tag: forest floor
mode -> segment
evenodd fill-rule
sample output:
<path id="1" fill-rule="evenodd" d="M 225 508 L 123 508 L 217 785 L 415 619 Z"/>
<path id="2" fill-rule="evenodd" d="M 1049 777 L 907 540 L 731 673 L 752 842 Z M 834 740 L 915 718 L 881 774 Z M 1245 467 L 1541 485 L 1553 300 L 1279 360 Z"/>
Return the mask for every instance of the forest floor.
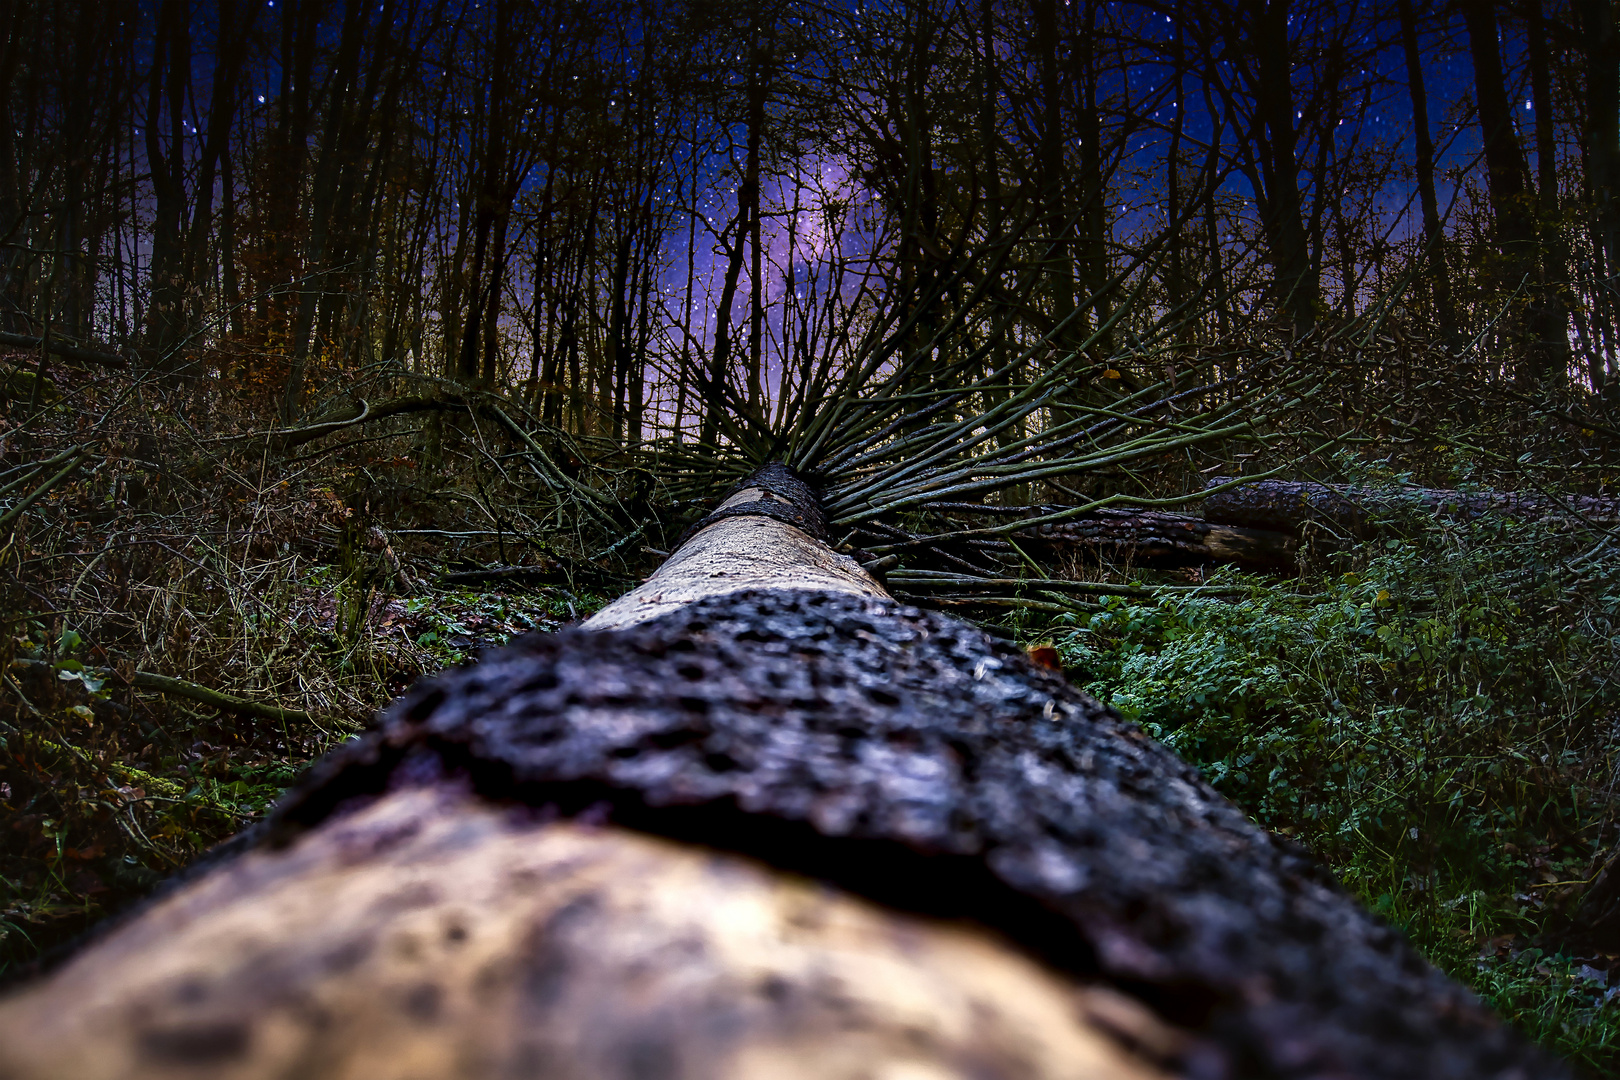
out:
<path id="1" fill-rule="evenodd" d="M 1074 680 L 1183 754 L 1262 825 L 1308 844 L 1369 907 L 1402 928 L 1433 962 L 1473 987 L 1525 1033 L 1597 1075 L 1620 1075 L 1620 958 L 1604 947 L 1564 947 L 1563 930 L 1617 844 L 1615 731 L 1620 725 L 1620 677 L 1615 630 L 1620 608 L 1620 559 L 1574 566 L 1588 545 L 1554 528 L 1486 521 L 1442 524 L 1432 519 L 1409 521 L 1402 535 L 1332 557 L 1335 566 L 1285 581 L 1225 571 L 1213 579 L 1244 590 L 1215 600 L 1168 592 L 1155 599 L 1112 597 L 1096 613 L 1068 616 L 1029 631 L 1056 641 Z"/>
<path id="2" fill-rule="evenodd" d="M 280 457 L 232 440 L 255 424 L 224 409 L 181 411 L 104 376 L 66 371 L 46 395 L 14 377 L 0 434 L 0 485 L 49 472 L 8 471 L 93 440 L 95 456 L 6 526 L 0 553 L 0 973 L 24 968 L 253 821 L 313 758 L 354 733 L 413 680 L 522 634 L 582 618 L 634 581 L 634 571 L 572 572 L 556 552 L 475 520 L 495 494 L 475 474 L 482 447 L 470 436 L 429 449 L 415 429 Z M 994 619 L 1028 644 L 1054 643 L 1071 679 L 1177 749 L 1262 824 L 1311 846 L 1368 905 L 1404 929 L 1434 962 L 1474 987 L 1526 1033 L 1596 1075 L 1620 1075 L 1620 955 L 1561 950 L 1550 942 L 1620 838 L 1614 795 L 1620 702 L 1620 558 L 1580 529 L 1502 520 L 1444 521 L 1414 513 L 1370 543 L 1310 553 L 1293 577 L 1215 572 L 1230 592 L 1201 598 L 1177 591 L 1110 597 L 1057 614 L 1032 610 Z M 1062 572 L 1151 587 L 1170 577 L 1113 565 L 1072 566 Z M 270 708 L 217 707 L 197 687 Z M 1352 479 L 1398 487 L 1403 477 L 1373 469 Z M 443 473 L 429 481 L 426 458 L 443 453 Z"/>

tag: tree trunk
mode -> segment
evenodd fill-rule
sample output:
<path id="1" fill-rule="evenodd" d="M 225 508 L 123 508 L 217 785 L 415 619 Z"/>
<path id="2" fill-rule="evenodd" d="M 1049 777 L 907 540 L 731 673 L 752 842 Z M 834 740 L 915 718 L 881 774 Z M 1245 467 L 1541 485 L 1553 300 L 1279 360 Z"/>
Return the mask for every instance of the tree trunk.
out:
<path id="1" fill-rule="evenodd" d="M 423 684 L 389 710 L 378 729 L 321 761 L 263 825 L 44 979 L 0 1005 L 0 1073 L 17 1077 L 265 1076 L 805 1077 L 1014 1075 L 1032 1077 L 1540 1077 L 1565 1075 L 1359 906 L 1299 847 L 1259 830 L 1172 754 L 1012 646 L 947 617 L 902 606 L 824 546 L 815 499 L 777 466 L 746 480 L 650 581 L 579 628 L 532 637 Z"/>
<path id="2" fill-rule="evenodd" d="M 761 153 L 771 75 L 769 53 L 760 43 L 760 28 L 756 25 L 753 30 L 747 79 L 746 154 L 744 173 L 736 191 L 737 211 L 732 223 L 719 240 L 727 250 L 728 262 L 720 299 L 715 311 L 716 325 L 704 394 L 705 411 L 700 433 L 700 442 L 714 444 L 727 428 L 728 392 L 732 347 L 732 307 L 735 301 L 746 249 L 760 205 Z"/>
<path id="3" fill-rule="evenodd" d="M 1180 182 L 1181 143 L 1185 125 L 1185 100 L 1184 88 L 1187 74 L 1183 32 L 1184 21 L 1181 0 L 1176 0 L 1174 11 L 1175 24 L 1172 35 L 1172 74 L 1174 85 L 1171 107 L 1174 111 L 1166 165 L 1167 199 L 1166 219 L 1172 231 L 1169 242 L 1169 263 L 1165 282 L 1170 309 L 1179 313 L 1184 299 L 1182 204 Z M 1177 332 L 1178 341 L 1186 342 L 1190 327 L 1184 324 Z"/>
<path id="4" fill-rule="evenodd" d="M 633 245 L 632 225 L 626 221 L 620 221 L 621 235 L 615 246 L 614 265 L 609 286 L 610 315 L 606 342 L 609 374 L 613 394 L 612 427 L 614 442 L 621 442 L 624 434 L 625 404 L 628 385 L 630 295 L 630 258 Z"/>
<path id="5" fill-rule="evenodd" d="M 1591 219 L 1597 263 L 1601 269 L 1597 289 L 1600 300 L 1594 318 L 1602 320 L 1589 363 L 1589 375 L 1595 392 L 1602 393 L 1613 374 L 1614 356 L 1600 344 L 1612 340 L 1614 307 L 1611 295 L 1613 276 L 1620 271 L 1620 42 L 1613 7 L 1607 0 L 1576 0 L 1573 5 L 1584 48 L 1586 95 L 1583 141 L 1587 149 L 1587 181 L 1591 194 Z"/>
<path id="6" fill-rule="evenodd" d="M 1535 118 L 1535 145 L 1537 157 L 1537 225 L 1541 263 L 1541 282 L 1535 313 L 1535 347 L 1543 357 L 1550 374 L 1564 379 L 1572 358 L 1569 338 L 1568 271 L 1568 251 L 1561 220 L 1556 153 L 1555 108 L 1547 27 L 1539 0 L 1528 0 L 1525 5 L 1527 53 Z"/>
<path id="7" fill-rule="evenodd" d="M 1298 334 L 1315 325 L 1319 288 L 1315 264 L 1311 260 L 1299 189 L 1296 120 L 1292 83 L 1292 45 L 1289 34 L 1290 0 L 1249 0 L 1255 77 L 1256 135 L 1260 159 L 1262 223 L 1275 264 L 1277 301 Z"/>
<path id="8" fill-rule="evenodd" d="M 302 274 L 291 332 L 289 371 L 282 398 L 282 417 L 290 423 L 301 414 L 304 384 L 310 360 L 322 342 L 311 341 L 322 294 L 333 286 L 329 245 L 334 228 L 341 176 L 345 165 L 364 148 L 361 135 L 369 125 L 372 101 L 357 91 L 360 51 L 367 22 L 365 2 L 351 0 L 345 5 L 342 28 L 329 78 L 327 115 L 319 153 L 310 181 L 308 234 L 303 247 Z"/>
<path id="9" fill-rule="evenodd" d="M 186 289 L 183 240 L 185 207 L 185 106 L 188 93 L 192 57 L 188 7 L 177 0 L 164 0 L 158 12 L 148 89 L 145 134 L 146 157 L 152 184 L 152 203 L 148 319 L 144 344 L 153 361 L 166 371 L 178 367 L 177 350 L 185 335 Z"/>
<path id="10" fill-rule="evenodd" d="M 1071 521 L 1037 526 L 1027 532 L 1031 539 L 1054 548 L 1081 548 L 1102 557 L 1144 565 L 1179 566 L 1231 563 L 1259 569 L 1293 568 L 1297 543 L 1291 533 L 1216 524 L 1195 516 L 1144 510 L 1120 510 L 1105 508 Z"/>
<path id="11" fill-rule="evenodd" d="M 583 623 L 587 629 L 621 629 L 679 609 L 702 599 L 743 590 L 813 589 L 828 593 L 887 598 L 884 588 L 852 558 L 835 553 L 825 543 L 825 524 L 809 490 L 778 465 L 761 471 L 726 496 L 717 508 L 647 581 L 602 609 Z"/>
<path id="12" fill-rule="evenodd" d="M 1501 253 L 1496 284 L 1508 294 L 1524 286 L 1531 298 L 1521 318 L 1522 330 L 1518 332 L 1519 379 L 1531 385 L 1560 374 L 1559 357 L 1568 355 L 1567 336 L 1558 348 L 1552 313 L 1546 310 L 1545 289 L 1539 268 L 1536 224 L 1528 184 L 1528 166 L 1513 124 L 1498 38 L 1498 22 L 1493 5 L 1486 0 L 1464 0 L 1461 7 L 1469 38 L 1487 175 L 1487 188 Z"/>
<path id="13" fill-rule="evenodd" d="M 1047 262 L 1048 309 L 1054 323 L 1064 323 L 1075 308 L 1074 251 L 1070 236 L 1070 217 L 1065 196 L 1074 181 L 1065 164 L 1061 90 L 1059 82 L 1057 0 L 1035 0 L 1032 4 L 1034 38 L 1039 90 L 1039 132 L 1036 169 L 1040 178 L 1040 198 L 1044 227 L 1042 258 Z M 1055 344 L 1060 349 L 1070 348 L 1085 338 L 1070 325 Z M 1080 46 L 1087 51 L 1086 61 L 1076 57 L 1077 65 L 1088 62 L 1091 43 L 1087 37 Z M 1091 177 L 1082 174 L 1081 185 L 1088 195 Z"/>
<path id="14" fill-rule="evenodd" d="M 1455 342 L 1458 330 L 1443 246 L 1443 235 L 1434 180 L 1434 150 L 1429 126 L 1426 88 L 1416 32 L 1416 22 L 1411 0 L 1397 0 L 1413 117 L 1415 139 L 1416 173 L 1422 209 L 1427 270 L 1439 328 L 1448 345 Z"/>
<path id="15" fill-rule="evenodd" d="M 1274 570 L 1294 567 L 1297 541 L 1293 533 L 1221 525 L 1195 515 L 1148 510 L 1105 507 L 1066 521 L 1042 524 L 1019 530 L 1014 537 L 1021 542 L 1038 544 L 1054 552 L 1082 552 L 1100 558 L 1146 566 L 1179 567 L 1229 562 L 1257 569 Z M 990 522 L 1004 522 L 1010 517 L 1034 517 L 1066 509 L 1060 505 L 990 506 L 982 503 L 930 503 L 924 508 L 956 520 L 966 518 L 969 527 L 981 527 Z"/>
<path id="16" fill-rule="evenodd" d="M 1598 951 L 1609 953 L 1620 951 L 1620 848 L 1609 854 L 1600 870 L 1580 896 L 1580 900 L 1564 925 L 1556 927 L 1549 937 L 1549 943 L 1570 950 L 1576 955 L 1586 955 Z"/>
<path id="17" fill-rule="evenodd" d="M 1531 519 L 1562 517 L 1609 525 L 1620 521 L 1620 499 L 1579 496 L 1552 498 L 1537 494 L 1454 491 L 1447 489 L 1368 489 L 1355 486 L 1279 480 L 1262 480 L 1243 484 L 1209 496 L 1203 503 L 1204 519 L 1208 523 L 1293 533 L 1310 522 L 1361 537 L 1370 534 L 1377 518 L 1405 508 L 1450 517 L 1471 518 L 1489 514 Z M 1210 487 L 1231 482 L 1232 477 L 1217 477 L 1209 481 Z"/>
<path id="18" fill-rule="evenodd" d="M 1101 328 L 1108 320 L 1113 299 L 1103 291 L 1111 275 L 1107 245 L 1109 221 L 1102 141 L 1102 116 L 1098 105 L 1099 59 L 1096 53 L 1096 22 L 1100 5 L 1094 0 L 1087 0 L 1080 16 L 1082 23 L 1070 56 L 1081 97 L 1078 110 L 1080 215 L 1079 262 L 1082 287 L 1089 296 L 1095 296 L 1090 317 L 1092 329 Z M 1113 334 L 1108 333 L 1098 340 L 1098 349 L 1105 355 L 1113 352 Z"/>

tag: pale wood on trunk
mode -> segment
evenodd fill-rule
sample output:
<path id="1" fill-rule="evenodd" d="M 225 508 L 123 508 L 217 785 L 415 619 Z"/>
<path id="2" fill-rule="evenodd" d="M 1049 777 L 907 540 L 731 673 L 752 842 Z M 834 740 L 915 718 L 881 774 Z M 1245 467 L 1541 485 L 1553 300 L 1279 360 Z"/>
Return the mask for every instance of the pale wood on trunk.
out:
<path id="1" fill-rule="evenodd" d="M 154 1080 L 178 1076 L 368 1080 L 527 1076 L 566 1080 L 644 1076 L 778 1080 L 942 1080 L 973 1075 L 1016 1075 L 1037 1080 L 1150 1080 L 1165 1075 L 1124 1050 L 1121 1039 L 1166 1054 L 1179 1038 L 1139 1004 L 1107 990 L 1076 986 L 982 929 L 898 913 L 744 858 L 609 827 L 533 819 L 450 790 L 420 788 L 394 793 L 281 851 L 255 851 L 162 901 L 32 993 L 0 1006 L 0 1076 L 44 1080 Z"/>
<path id="2" fill-rule="evenodd" d="M 745 515 L 721 519 L 701 529 L 669 557 L 646 582 L 611 603 L 583 623 L 588 629 L 618 629 L 649 620 L 701 599 L 747 589 L 805 589 L 889 598 L 883 586 L 854 559 L 834 552 L 831 548 L 793 525 L 761 515 Z M 776 498 L 761 488 L 746 487 L 732 494 L 718 509 Z"/>

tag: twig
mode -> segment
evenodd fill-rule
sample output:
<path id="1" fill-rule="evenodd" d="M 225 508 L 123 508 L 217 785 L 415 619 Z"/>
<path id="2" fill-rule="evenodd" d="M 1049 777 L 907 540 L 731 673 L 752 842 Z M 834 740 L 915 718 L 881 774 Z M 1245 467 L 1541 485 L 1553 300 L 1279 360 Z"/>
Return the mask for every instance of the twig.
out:
<path id="1" fill-rule="evenodd" d="M 81 449 L 70 462 L 3 515 L 0 515 L 0 535 L 9 529 L 21 515 L 45 494 L 68 479 L 81 467 L 88 452 Z"/>
<path id="2" fill-rule="evenodd" d="M 45 348 L 48 352 L 67 358 L 97 364 L 104 367 L 121 370 L 126 369 L 130 366 L 126 358 L 110 353 L 84 348 L 61 341 L 53 335 L 48 342 L 41 338 L 0 331 L 0 344 L 29 349 Z"/>
<path id="3" fill-rule="evenodd" d="M 282 723 L 299 723 L 320 726 L 310 714 L 228 694 L 185 680 L 137 670 L 126 680 L 130 686 L 185 698 L 229 712 Z M 115 668 L 97 667 L 86 669 L 103 678 L 124 678 Z M 47 664 L 49 661 L 20 659 L 13 662 L 26 665 Z"/>
<path id="4" fill-rule="evenodd" d="M 250 700 L 223 693 L 188 681 L 137 670 L 129 681 L 137 688 L 154 690 L 166 694 L 182 697 L 226 711 L 282 723 L 299 723 L 319 726 L 310 714 Z"/>

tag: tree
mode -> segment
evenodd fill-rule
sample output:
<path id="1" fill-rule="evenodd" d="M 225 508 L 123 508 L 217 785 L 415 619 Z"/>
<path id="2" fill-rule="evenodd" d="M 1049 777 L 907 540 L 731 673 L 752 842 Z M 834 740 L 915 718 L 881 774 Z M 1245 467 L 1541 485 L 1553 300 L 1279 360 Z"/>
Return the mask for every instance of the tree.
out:
<path id="1" fill-rule="evenodd" d="M 151 272 L 152 288 L 146 347 L 159 365 L 171 371 L 183 367 L 179 349 L 200 317 L 217 170 L 227 150 L 249 38 L 260 7 L 251 3 L 239 12 L 232 0 L 218 3 L 218 53 L 214 69 L 205 132 L 191 131 L 200 141 L 194 162 L 188 149 L 193 65 L 190 4 L 184 0 L 164 0 L 159 11 L 146 105 L 145 150 L 153 181 L 154 205 Z"/>
<path id="2" fill-rule="evenodd" d="M 1411 0 L 1397 0 L 1409 94 L 1412 103 L 1416 176 L 1423 215 L 1423 240 L 1427 274 L 1441 332 L 1449 340 L 1455 340 L 1458 330 L 1457 318 L 1452 299 L 1449 274 L 1446 265 L 1442 229 L 1434 180 L 1434 151 L 1428 115 L 1428 99 Z"/>
<path id="3" fill-rule="evenodd" d="M 1613 8 L 1600 0 L 1576 0 L 1573 7 L 1582 46 L 1586 81 L 1582 137 L 1587 159 L 1585 182 L 1591 198 L 1590 228 L 1598 271 L 1594 310 L 1598 330 L 1589 361 L 1589 375 L 1594 389 L 1601 394 L 1615 376 L 1615 312 L 1613 276 L 1620 265 L 1620 35 L 1616 31 Z"/>
<path id="4" fill-rule="evenodd" d="M 757 417 L 763 399 L 759 351 L 762 311 L 759 305 L 764 287 L 759 236 L 766 139 L 771 120 L 768 108 L 779 74 L 777 22 L 781 15 L 772 4 L 752 0 L 733 11 L 699 15 L 695 30 L 709 24 L 716 14 L 742 34 L 744 62 L 739 72 L 743 94 L 724 94 L 739 111 L 744 130 L 741 162 L 732 161 L 736 183 L 734 216 L 716 237 L 726 265 L 719 298 L 714 308 L 715 327 L 706 372 L 702 377 L 705 409 L 699 442 L 716 444 L 734 395 L 731 388 L 737 333 L 734 312 L 746 259 L 751 267 L 747 353 L 741 398 L 747 405 L 743 412 Z M 716 92 L 727 81 L 724 73 L 734 70 L 721 57 Z"/>
<path id="5" fill-rule="evenodd" d="M 1502 254 L 1495 269 L 1501 286 L 1510 291 L 1525 288 L 1530 295 L 1519 340 L 1521 378 L 1532 385 L 1564 376 L 1568 358 L 1567 316 L 1540 263 L 1541 237 L 1528 183 L 1529 169 L 1513 124 L 1498 40 L 1498 23 L 1492 5 L 1481 0 L 1464 0 L 1461 7 L 1470 43 L 1492 214 Z M 1555 190 L 1546 195 L 1556 201 Z"/>
<path id="6" fill-rule="evenodd" d="M 1220 82 L 1228 113 L 1248 112 L 1239 147 L 1243 171 L 1259 207 L 1262 227 L 1275 267 L 1276 303 L 1300 333 L 1314 325 L 1319 297 L 1318 268 L 1311 257 L 1298 178 L 1300 167 L 1293 76 L 1296 51 L 1290 30 L 1292 20 L 1290 0 L 1245 0 L 1230 12 L 1220 29 L 1225 50 L 1235 58 L 1234 68 L 1247 94 L 1241 96 L 1233 86 Z"/>

